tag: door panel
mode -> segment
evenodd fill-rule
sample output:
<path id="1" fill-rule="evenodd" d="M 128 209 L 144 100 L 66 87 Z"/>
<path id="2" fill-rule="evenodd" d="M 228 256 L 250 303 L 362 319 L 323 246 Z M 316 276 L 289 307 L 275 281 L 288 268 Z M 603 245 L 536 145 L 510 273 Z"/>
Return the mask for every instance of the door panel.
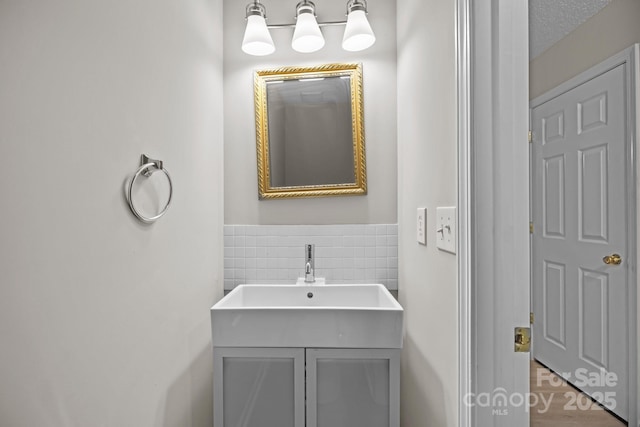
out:
<path id="1" fill-rule="evenodd" d="M 607 91 L 577 104 L 578 110 L 578 134 L 595 129 L 601 126 L 606 126 L 607 122 Z"/>
<path id="2" fill-rule="evenodd" d="M 623 261 L 628 252 L 626 235 L 629 231 L 627 216 L 625 154 L 626 105 L 625 94 L 625 65 L 620 65 L 532 109 L 531 114 L 533 137 L 533 180 L 532 185 L 534 233 L 532 269 L 534 314 L 541 324 L 534 324 L 534 357 L 593 397 L 616 396 L 604 404 L 625 420 L 628 416 L 627 315 L 627 264 Z M 608 265 L 603 262 L 603 256 L 619 253 L 623 258 L 622 265 Z M 616 381 L 586 381 L 585 376 L 602 378 L 609 373 L 616 375 Z"/>
<path id="3" fill-rule="evenodd" d="M 578 151 L 578 160 L 579 194 L 580 198 L 578 216 L 580 236 L 580 241 L 589 241 L 607 243 L 608 239 L 607 227 L 608 223 L 608 192 L 607 180 L 609 173 L 608 168 L 607 151 L 608 145 L 604 144 Z"/>
<path id="4" fill-rule="evenodd" d="M 547 237 L 553 236 L 556 237 L 564 237 L 565 221 L 564 187 L 565 189 L 564 174 L 565 155 L 562 155 L 544 159 L 544 195 L 543 202 L 544 206 L 543 210 L 544 214 L 544 230 Z"/>
<path id="5" fill-rule="evenodd" d="M 597 368 L 608 369 L 608 332 L 609 316 L 608 303 L 609 285 L 608 275 L 580 268 L 579 295 L 580 302 L 579 309 L 579 316 L 580 358 Z"/>
<path id="6" fill-rule="evenodd" d="M 565 349 L 565 321 L 566 315 L 565 292 L 565 266 L 555 263 L 549 262 L 545 262 L 545 272 L 543 289 L 545 305 L 544 306 L 544 335 L 546 339 Z"/>
<path id="7" fill-rule="evenodd" d="M 564 139 L 564 111 L 560 111 L 552 114 L 547 117 L 542 118 L 542 143 L 547 144 L 556 142 L 560 141 Z"/>

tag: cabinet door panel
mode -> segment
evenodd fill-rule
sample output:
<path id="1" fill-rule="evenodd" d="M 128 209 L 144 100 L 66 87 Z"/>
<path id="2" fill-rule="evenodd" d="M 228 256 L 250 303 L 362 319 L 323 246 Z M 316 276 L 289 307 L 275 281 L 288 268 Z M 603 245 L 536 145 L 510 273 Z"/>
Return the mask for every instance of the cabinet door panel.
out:
<path id="1" fill-rule="evenodd" d="M 388 427 L 397 425 L 398 413 L 398 401 L 394 392 L 399 386 L 397 353 L 393 350 L 327 349 L 307 349 L 307 427 Z"/>
<path id="2" fill-rule="evenodd" d="M 214 391 L 215 413 L 215 427 L 302 427 L 304 423 L 304 355 L 303 349 L 214 348 L 214 376 L 216 376 L 216 387 Z"/>

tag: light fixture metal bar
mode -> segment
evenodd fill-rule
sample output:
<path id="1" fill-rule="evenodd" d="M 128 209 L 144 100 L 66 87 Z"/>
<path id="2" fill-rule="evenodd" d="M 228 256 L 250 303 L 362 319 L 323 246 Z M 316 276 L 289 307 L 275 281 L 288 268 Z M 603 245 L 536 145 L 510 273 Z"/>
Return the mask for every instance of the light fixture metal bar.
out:
<path id="1" fill-rule="evenodd" d="M 327 22 L 318 22 L 318 26 L 320 27 L 329 26 L 335 26 L 346 25 L 347 21 L 331 21 Z M 269 24 L 268 23 L 267 28 L 272 29 L 291 28 L 295 28 L 296 24 L 292 23 L 293 24 Z"/>

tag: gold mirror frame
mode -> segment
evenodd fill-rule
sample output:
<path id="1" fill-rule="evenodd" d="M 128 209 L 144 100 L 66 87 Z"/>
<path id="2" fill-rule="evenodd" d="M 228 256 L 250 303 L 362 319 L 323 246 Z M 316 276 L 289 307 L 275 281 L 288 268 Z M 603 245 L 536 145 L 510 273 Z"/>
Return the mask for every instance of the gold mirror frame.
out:
<path id="1" fill-rule="evenodd" d="M 264 199 L 334 196 L 351 195 L 363 195 L 367 193 L 363 110 L 363 99 L 362 68 L 361 64 L 327 64 L 313 67 L 288 67 L 256 71 L 254 75 L 254 97 L 256 117 L 256 137 L 259 198 Z M 270 167 L 267 86 L 267 82 L 349 76 L 350 80 L 351 110 L 351 122 L 353 150 L 353 161 L 355 182 L 323 185 L 271 187 L 271 171 Z"/>

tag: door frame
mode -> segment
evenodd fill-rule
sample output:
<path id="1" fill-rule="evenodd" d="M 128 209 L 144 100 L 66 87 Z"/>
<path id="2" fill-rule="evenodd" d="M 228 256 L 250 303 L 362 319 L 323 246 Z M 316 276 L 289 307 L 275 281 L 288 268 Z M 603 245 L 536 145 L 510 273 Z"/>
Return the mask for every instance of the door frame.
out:
<path id="1" fill-rule="evenodd" d="M 640 80 L 638 63 L 640 55 L 640 44 L 635 44 L 532 100 L 529 106 L 530 117 L 533 109 L 538 106 L 579 86 L 587 81 L 599 76 L 621 65 L 626 65 L 625 79 L 627 116 L 625 133 L 626 137 L 625 143 L 626 175 L 627 192 L 626 196 L 627 204 L 626 215 L 629 220 L 629 231 L 626 242 L 628 250 L 625 261 L 628 265 L 629 271 L 627 278 L 627 298 L 628 308 L 627 323 L 629 324 L 628 341 L 628 362 L 629 378 L 634 379 L 628 382 L 629 422 L 630 426 L 636 425 L 640 416 L 637 400 L 640 381 L 638 374 L 638 356 L 639 352 L 637 334 L 639 329 L 637 312 L 640 308 L 640 302 L 637 291 L 637 279 L 638 255 L 637 244 L 639 240 L 637 218 L 637 212 L 640 212 L 639 204 L 637 177 L 637 167 L 638 133 L 640 122 L 637 118 L 640 84 Z M 530 174 L 530 182 L 534 178 Z"/>
<path id="2" fill-rule="evenodd" d="M 471 220 L 470 216 L 471 202 L 471 134 L 472 130 L 471 87 L 472 74 L 471 59 L 471 19 L 470 0 L 456 0 L 456 37 L 457 121 L 457 180 L 458 184 L 457 195 L 457 220 L 458 228 L 457 241 L 458 328 L 458 426 L 463 427 L 472 427 L 474 423 L 473 410 L 467 405 L 463 404 L 463 397 L 474 392 L 475 357 L 472 327 L 472 320 L 475 310 L 471 282 L 472 268 L 471 245 Z"/>
<path id="3" fill-rule="evenodd" d="M 458 424 L 463 427 L 480 426 L 529 426 L 529 417 L 522 407 L 498 416 L 469 404 L 465 397 L 508 389 L 508 393 L 515 396 L 529 391 L 529 354 L 514 352 L 514 326 L 529 326 L 529 271 L 528 142 L 528 1 L 522 0 L 456 0 L 456 51 L 458 127 L 458 271 L 459 381 Z"/>

